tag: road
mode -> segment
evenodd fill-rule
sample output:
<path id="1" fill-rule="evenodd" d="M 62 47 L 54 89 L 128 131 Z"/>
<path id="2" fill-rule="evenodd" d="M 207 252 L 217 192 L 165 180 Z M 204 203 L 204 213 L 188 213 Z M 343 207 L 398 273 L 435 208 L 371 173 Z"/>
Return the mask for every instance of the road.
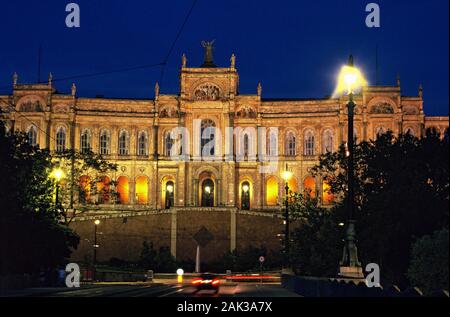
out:
<path id="1" fill-rule="evenodd" d="M 245 282 L 247 283 L 226 283 L 221 286 L 217 295 L 214 291 L 206 290 L 198 291 L 188 284 L 181 285 L 174 283 L 167 283 L 163 284 L 157 283 L 109 283 L 89 284 L 83 285 L 79 288 L 34 288 L 23 290 L 7 292 L 1 296 L 14 297 L 298 297 L 298 295 L 282 288 L 280 284 L 274 283 L 259 284 Z"/>

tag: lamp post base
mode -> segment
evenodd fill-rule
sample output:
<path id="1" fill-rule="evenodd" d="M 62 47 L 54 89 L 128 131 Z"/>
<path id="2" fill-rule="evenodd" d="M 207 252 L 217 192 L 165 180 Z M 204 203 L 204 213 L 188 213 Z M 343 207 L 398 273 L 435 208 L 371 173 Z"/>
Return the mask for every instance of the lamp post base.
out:
<path id="1" fill-rule="evenodd" d="M 364 275 L 361 267 L 357 266 L 340 266 L 338 277 L 345 278 L 360 279 L 364 279 Z"/>

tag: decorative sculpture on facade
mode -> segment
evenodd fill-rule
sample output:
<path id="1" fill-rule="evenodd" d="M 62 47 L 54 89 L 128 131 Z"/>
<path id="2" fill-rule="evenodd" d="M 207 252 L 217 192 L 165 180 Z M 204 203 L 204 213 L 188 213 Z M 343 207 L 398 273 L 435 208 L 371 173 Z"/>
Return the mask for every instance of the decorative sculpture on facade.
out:
<path id="1" fill-rule="evenodd" d="M 390 104 L 385 102 L 386 103 L 381 103 L 376 105 L 372 107 L 370 113 L 373 114 L 392 114 L 394 113 L 394 109 L 393 108 Z"/>
<path id="2" fill-rule="evenodd" d="M 214 101 L 219 99 L 220 97 L 220 91 L 218 87 L 214 85 L 210 84 L 206 84 L 201 86 L 195 90 L 194 95 L 195 100 L 210 101 Z"/>
<path id="3" fill-rule="evenodd" d="M 214 64 L 213 59 L 213 45 L 215 41 L 216 40 L 213 40 L 209 42 L 205 41 L 200 42 L 205 50 L 204 61 L 204 63 L 200 66 L 203 67 L 218 67 Z"/>

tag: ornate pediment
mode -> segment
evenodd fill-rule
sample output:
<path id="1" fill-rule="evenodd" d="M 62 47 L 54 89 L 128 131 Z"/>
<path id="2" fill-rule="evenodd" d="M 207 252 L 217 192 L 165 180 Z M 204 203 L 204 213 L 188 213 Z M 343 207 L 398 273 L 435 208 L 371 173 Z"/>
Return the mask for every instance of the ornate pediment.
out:
<path id="1" fill-rule="evenodd" d="M 219 87 L 213 84 L 204 84 L 200 86 L 194 91 L 194 100 L 205 101 L 212 101 L 219 100 L 221 96 L 221 93 Z"/>
<path id="2" fill-rule="evenodd" d="M 371 107 L 370 112 L 372 114 L 393 114 L 394 112 L 393 106 L 386 102 L 382 102 L 384 103 L 379 103 Z"/>
<path id="3" fill-rule="evenodd" d="M 411 106 L 406 106 L 404 107 L 403 108 L 403 113 L 407 115 L 414 115 L 419 114 L 419 109 L 417 107 Z"/>
<path id="4" fill-rule="evenodd" d="M 159 117 L 162 118 L 174 118 L 179 117 L 179 110 L 174 107 L 164 107 L 160 110 L 159 115 Z"/>
<path id="5" fill-rule="evenodd" d="M 43 111 L 43 107 L 40 100 L 38 98 L 28 97 L 28 98 L 21 100 L 19 104 L 19 111 L 24 112 L 39 112 Z"/>
<path id="6" fill-rule="evenodd" d="M 251 107 L 247 106 L 244 106 L 240 108 L 239 109 L 236 113 L 237 117 L 244 118 L 256 118 L 257 116 L 257 114 L 255 110 Z"/>
<path id="7" fill-rule="evenodd" d="M 69 106 L 64 104 L 59 104 L 53 107 L 53 112 L 56 113 L 65 113 L 69 112 Z"/>

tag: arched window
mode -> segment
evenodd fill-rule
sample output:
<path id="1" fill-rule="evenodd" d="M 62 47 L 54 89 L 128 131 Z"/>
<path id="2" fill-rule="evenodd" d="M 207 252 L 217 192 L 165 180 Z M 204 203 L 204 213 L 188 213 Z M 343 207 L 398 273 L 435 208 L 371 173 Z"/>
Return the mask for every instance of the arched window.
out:
<path id="1" fill-rule="evenodd" d="M 110 132 L 107 130 L 102 130 L 100 134 L 100 154 L 105 155 L 109 155 L 110 153 Z"/>
<path id="2" fill-rule="evenodd" d="M 324 205 L 328 205 L 332 203 L 333 203 L 334 197 L 332 193 L 331 192 L 331 188 L 327 181 L 325 179 L 322 184 L 322 201 Z"/>
<path id="3" fill-rule="evenodd" d="M 438 128 L 436 127 L 430 127 L 426 129 L 426 136 L 434 136 L 432 137 L 436 136 L 438 137 L 440 136 L 440 132 Z"/>
<path id="4" fill-rule="evenodd" d="M 311 156 L 315 155 L 315 149 L 314 151 L 315 145 L 315 140 L 313 131 L 309 130 L 308 129 L 305 133 L 304 146 L 304 155 L 307 156 Z"/>
<path id="5" fill-rule="evenodd" d="M 128 204 L 129 202 L 129 181 L 127 177 L 125 176 L 120 176 L 117 181 L 117 187 L 118 199 L 121 204 Z"/>
<path id="6" fill-rule="evenodd" d="M 288 132 L 286 136 L 286 147 L 285 152 L 286 150 L 286 156 L 295 156 L 296 154 L 296 138 L 294 133 L 292 132 Z"/>
<path id="7" fill-rule="evenodd" d="M 164 200 L 165 209 L 169 209 L 173 207 L 174 205 L 174 190 L 175 190 L 173 181 L 168 181 L 166 182 Z"/>
<path id="8" fill-rule="evenodd" d="M 270 177 L 266 182 L 266 202 L 268 206 L 273 206 L 277 204 L 278 196 L 278 182 L 276 178 L 274 177 Z"/>
<path id="9" fill-rule="evenodd" d="M 249 154 L 249 138 L 248 134 L 244 134 L 243 144 L 244 148 L 244 157 L 247 158 Z"/>
<path id="10" fill-rule="evenodd" d="M 210 178 L 203 180 L 202 184 L 201 189 L 202 187 L 201 196 L 201 206 L 204 207 L 213 207 L 214 205 L 214 183 Z"/>
<path id="11" fill-rule="evenodd" d="M 413 136 L 414 138 L 415 134 L 414 130 L 410 127 L 408 127 L 407 129 L 406 127 L 404 134 L 406 135 Z"/>
<path id="12" fill-rule="evenodd" d="M 29 127 L 27 133 L 28 143 L 32 146 L 37 146 L 37 128 L 33 125 Z"/>
<path id="13" fill-rule="evenodd" d="M 242 183 L 241 188 L 241 209 L 244 210 L 250 210 L 250 185 L 248 181 L 246 181 Z"/>
<path id="14" fill-rule="evenodd" d="M 173 154 L 172 151 L 174 143 L 175 140 L 172 138 L 171 131 L 167 131 L 165 134 L 164 141 L 164 152 L 165 156 L 170 156 Z"/>
<path id="15" fill-rule="evenodd" d="M 147 204 L 148 202 L 148 178 L 145 176 L 138 176 L 136 180 L 136 200 L 138 204 Z"/>
<path id="16" fill-rule="evenodd" d="M 81 151 L 82 153 L 86 153 L 90 151 L 91 149 L 91 133 L 89 129 L 85 129 L 82 131 L 81 138 Z"/>
<path id="17" fill-rule="evenodd" d="M 323 132 L 322 147 L 323 147 L 322 152 L 324 154 L 328 153 L 332 153 L 334 151 L 333 146 L 334 141 L 333 132 L 331 129 L 328 129 Z"/>
<path id="18" fill-rule="evenodd" d="M 148 156 L 148 140 L 147 133 L 143 131 L 142 130 L 139 134 L 138 141 L 138 156 Z"/>
<path id="19" fill-rule="evenodd" d="M 107 176 L 102 176 L 97 183 L 98 202 L 101 204 L 105 204 L 109 202 L 110 198 L 110 178 Z"/>
<path id="20" fill-rule="evenodd" d="M 278 143 L 277 132 L 271 129 L 269 129 L 268 133 L 267 131 L 266 146 L 266 154 L 269 156 L 277 156 L 277 149 Z"/>
<path id="21" fill-rule="evenodd" d="M 214 121 L 207 119 L 201 121 L 201 155 L 204 156 L 214 156 L 215 154 L 215 125 Z"/>
<path id="22" fill-rule="evenodd" d="M 303 184 L 304 192 L 305 195 L 311 197 L 309 198 L 314 198 L 316 194 L 316 188 L 315 179 L 311 176 L 307 176 L 309 177 L 306 177 Z"/>
<path id="23" fill-rule="evenodd" d="M 65 151 L 66 147 L 66 131 L 64 127 L 59 127 L 58 129 L 57 127 L 56 138 L 56 149 L 55 147 L 56 152 L 61 152 Z"/>
<path id="24" fill-rule="evenodd" d="M 119 135 L 119 155 L 121 156 L 125 156 L 129 155 L 129 135 L 127 131 L 123 130 L 122 130 Z"/>

